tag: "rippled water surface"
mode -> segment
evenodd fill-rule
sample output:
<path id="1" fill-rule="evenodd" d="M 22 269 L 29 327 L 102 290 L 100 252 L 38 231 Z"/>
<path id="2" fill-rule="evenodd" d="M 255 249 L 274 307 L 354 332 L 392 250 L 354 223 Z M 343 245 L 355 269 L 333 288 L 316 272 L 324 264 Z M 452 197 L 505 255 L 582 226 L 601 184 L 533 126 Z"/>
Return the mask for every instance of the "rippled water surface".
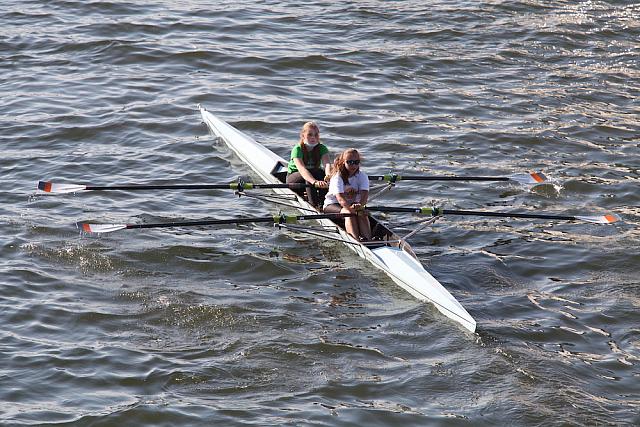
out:
<path id="1" fill-rule="evenodd" d="M 527 425 L 640 425 L 640 227 L 640 103 L 640 3 L 633 1 L 355 1 L 337 2 L 73 1 L 6 1 L 0 9 L 0 118 L 4 191 L 0 208 L 1 251 L 0 336 L 0 422 L 4 425 Z M 83 184 L 228 182 L 251 171 L 206 131 L 195 105 L 199 103 L 286 158 L 304 120 L 316 120 L 332 153 L 357 146 L 369 174 L 507 175 L 542 170 L 551 181 L 531 188 L 511 183 L 403 182 L 379 200 L 383 204 L 579 215 L 620 214 L 622 221 L 612 225 L 560 221 L 446 217 L 410 239 L 420 261 L 467 309 L 479 324 L 472 335 L 402 290 L 338 243 L 258 225 L 205 228 L 127 230 L 100 236 L 79 234 L 75 221 L 136 222 L 275 214 L 278 207 L 223 191 L 91 192 L 49 196 L 35 191 L 37 180 Z"/>

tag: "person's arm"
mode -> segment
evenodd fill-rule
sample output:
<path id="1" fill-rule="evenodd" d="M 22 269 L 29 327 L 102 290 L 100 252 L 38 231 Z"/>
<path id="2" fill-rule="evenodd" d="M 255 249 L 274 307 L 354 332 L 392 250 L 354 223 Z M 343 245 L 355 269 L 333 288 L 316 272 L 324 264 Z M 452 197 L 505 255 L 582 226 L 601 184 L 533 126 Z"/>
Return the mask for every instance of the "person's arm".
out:
<path id="1" fill-rule="evenodd" d="M 359 186 L 362 189 L 358 192 L 360 201 L 358 203 L 354 203 L 353 207 L 357 211 L 362 211 L 366 205 L 368 200 L 369 190 L 369 179 L 367 175 L 361 172 L 358 174 Z"/>
<path id="2" fill-rule="evenodd" d="M 317 181 L 315 177 L 309 172 L 304 163 L 302 159 L 297 157 L 293 159 L 293 160 L 298 170 L 298 171 L 305 180 L 311 184 L 315 183 Z"/>
<path id="3" fill-rule="evenodd" d="M 331 174 L 331 166 L 330 157 L 328 153 L 327 153 L 322 156 L 321 160 L 321 164 L 325 165 L 324 166 L 325 174 L 325 181 L 327 181 L 326 177 L 330 176 Z"/>
<path id="4" fill-rule="evenodd" d="M 344 193 L 338 193 L 337 195 L 336 193 L 336 198 L 341 207 L 348 210 L 351 213 L 355 213 L 354 207 L 349 202 L 345 197 Z"/>
<path id="5" fill-rule="evenodd" d="M 331 179 L 329 185 L 329 193 L 334 195 L 341 208 L 347 209 L 352 212 L 349 201 L 346 197 L 344 187 L 344 183 L 339 175 L 334 175 Z"/>
<path id="6" fill-rule="evenodd" d="M 368 190 L 361 190 L 360 193 L 360 204 L 363 206 L 365 206 L 368 200 L 368 196 L 369 192 Z"/>

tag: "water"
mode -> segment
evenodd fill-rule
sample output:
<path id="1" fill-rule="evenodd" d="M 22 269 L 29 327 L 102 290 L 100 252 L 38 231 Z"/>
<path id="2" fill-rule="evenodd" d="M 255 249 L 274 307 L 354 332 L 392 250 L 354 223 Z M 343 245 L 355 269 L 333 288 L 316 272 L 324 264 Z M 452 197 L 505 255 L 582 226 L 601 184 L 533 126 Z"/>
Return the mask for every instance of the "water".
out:
<path id="1" fill-rule="evenodd" d="M 252 3 L 188 1 L 8 2 L 0 10 L 2 169 L 0 322 L 0 422 L 5 425 L 636 425 L 640 423 L 639 221 L 640 5 L 633 1 L 338 2 L 264 2 Z M 447 208 L 535 211 L 571 215 L 617 212 L 624 221 L 615 225 L 461 217 L 446 217 L 410 240 L 420 260 L 478 320 L 478 333 L 470 335 L 427 305 L 418 302 L 339 244 L 263 226 L 123 231 L 99 237 L 79 234 L 75 221 L 130 222 L 264 215 L 278 208 L 223 191 L 96 192 L 62 196 L 36 194 L 37 180 L 101 184 L 227 182 L 251 172 L 208 134 L 195 106 L 201 104 L 285 157 L 305 120 L 318 121 L 323 139 L 334 152 L 353 146 L 362 151 L 368 173 L 503 175 L 541 169 L 552 182 L 535 188 L 503 183 L 402 183 L 383 200 L 385 204 L 418 206 L 434 202 Z"/>

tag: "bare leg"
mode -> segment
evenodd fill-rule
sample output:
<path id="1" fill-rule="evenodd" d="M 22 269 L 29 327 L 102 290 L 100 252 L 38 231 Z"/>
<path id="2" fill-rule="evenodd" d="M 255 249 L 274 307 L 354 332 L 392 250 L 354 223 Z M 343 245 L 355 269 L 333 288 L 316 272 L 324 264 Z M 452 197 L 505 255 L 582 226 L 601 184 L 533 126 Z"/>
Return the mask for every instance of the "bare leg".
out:
<path id="1" fill-rule="evenodd" d="M 345 228 L 348 233 L 358 241 L 359 235 L 358 222 L 352 217 L 346 217 L 345 220 Z M 343 213 L 350 213 L 349 209 L 343 208 L 342 208 L 340 212 Z"/>
<path id="2" fill-rule="evenodd" d="M 359 235 L 363 237 L 365 240 L 370 241 L 372 237 L 371 234 L 371 229 L 369 220 L 368 215 L 361 214 L 355 218 L 357 220 L 358 226 Z"/>

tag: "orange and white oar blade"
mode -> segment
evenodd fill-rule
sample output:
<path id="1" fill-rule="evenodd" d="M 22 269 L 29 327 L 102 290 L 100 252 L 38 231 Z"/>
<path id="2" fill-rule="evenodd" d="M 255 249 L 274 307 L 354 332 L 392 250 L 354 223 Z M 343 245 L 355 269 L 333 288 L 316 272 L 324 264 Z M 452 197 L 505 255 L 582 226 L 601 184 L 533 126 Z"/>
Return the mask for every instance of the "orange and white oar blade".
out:
<path id="1" fill-rule="evenodd" d="M 543 183 L 543 182 L 547 181 L 547 177 L 541 172 L 531 172 L 533 173 L 520 174 L 509 176 L 509 180 L 510 179 L 522 184 L 534 185 Z"/>
<path id="2" fill-rule="evenodd" d="M 38 183 L 38 189 L 45 192 L 54 193 L 71 193 L 86 190 L 86 185 L 70 184 L 58 184 L 50 182 L 40 181 Z"/>
<path id="3" fill-rule="evenodd" d="M 77 223 L 78 228 L 85 232 L 94 233 L 106 233 L 124 229 L 128 228 L 126 224 L 101 224 L 81 223 Z"/>
<path id="4" fill-rule="evenodd" d="M 614 213 L 610 213 L 600 216 L 576 216 L 576 218 L 582 220 L 593 223 L 608 224 L 616 222 L 621 220 L 620 216 Z"/>

